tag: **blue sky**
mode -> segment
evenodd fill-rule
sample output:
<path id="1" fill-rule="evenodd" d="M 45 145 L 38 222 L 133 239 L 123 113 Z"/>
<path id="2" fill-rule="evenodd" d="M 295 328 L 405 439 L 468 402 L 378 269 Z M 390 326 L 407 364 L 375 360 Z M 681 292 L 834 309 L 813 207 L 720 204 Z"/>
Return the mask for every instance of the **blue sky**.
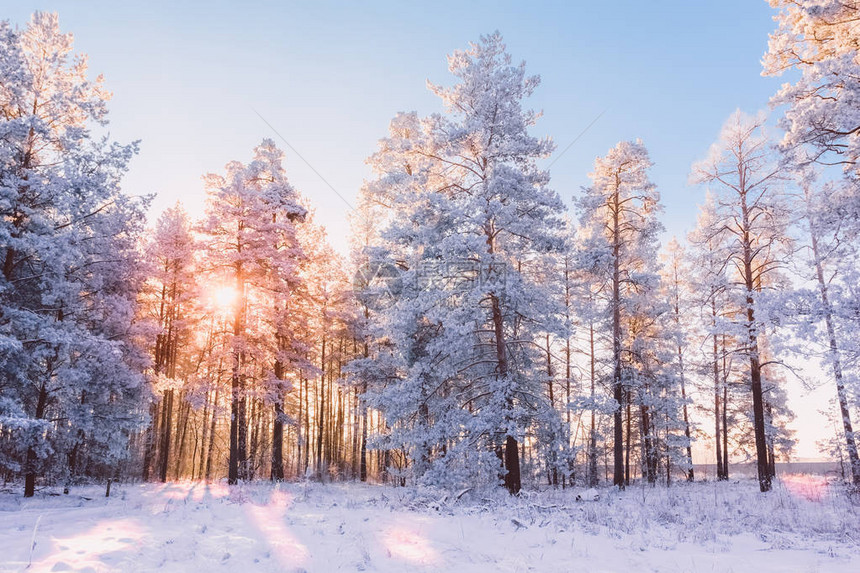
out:
<path id="1" fill-rule="evenodd" d="M 311 198 L 337 249 L 345 250 L 348 230 L 345 216 L 363 179 L 371 175 L 364 162 L 396 112 L 412 110 L 425 114 L 441 109 L 437 98 L 427 91 L 425 82 L 449 83 L 445 55 L 488 32 L 501 31 L 515 60 L 526 60 L 529 73 L 541 75 L 542 83 L 529 105 L 545 112 L 534 133 L 553 137 L 560 153 L 601 111 L 606 113 L 552 166 L 553 186 L 567 202 L 587 180 L 594 159 L 622 139 L 643 138 L 655 163 L 652 175 L 664 198 L 667 233 L 682 235 L 695 223 L 696 206 L 705 191 L 686 186 L 690 163 L 704 154 L 725 119 L 737 106 L 749 112 L 764 108 L 781 80 L 760 77 L 760 61 L 773 26 L 772 11 L 764 0 L 633 2 L 506 2 L 232 3 L 133 3 L 0 0 L 3 16 L 22 26 L 35 9 L 59 12 L 63 29 L 75 33 L 76 50 L 89 54 L 92 73 L 103 73 L 114 96 L 111 106 L 111 135 L 120 141 L 142 140 L 140 155 L 134 160 L 124 188 L 132 194 L 157 193 L 153 215 L 180 198 L 196 214 L 203 205 L 202 174 L 220 170 L 229 159 L 248 160 L 252 149 L 263 137 L 273 137 L 287 152 L 286 168 L 294 185 Z M 271 131 L 255 112 L 259 112 L 347 201 L 341 199 Z"/>

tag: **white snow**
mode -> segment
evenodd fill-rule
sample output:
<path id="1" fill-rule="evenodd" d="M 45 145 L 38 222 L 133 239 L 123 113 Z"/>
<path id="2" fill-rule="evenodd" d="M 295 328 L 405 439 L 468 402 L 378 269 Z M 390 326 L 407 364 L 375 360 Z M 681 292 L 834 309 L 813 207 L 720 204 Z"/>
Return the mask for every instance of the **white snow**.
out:
<path id="1" fill-rule="evenodd" d="M 0 571 L 22 571 L 31 559 L 31 543 L 35 540 L 30 571 L 174 571 L 178 572 L 253 571 L 456 571 L 460 572 L 583 571 L 749 571 L 860 572 L 860 538 L 857 509 L 842 491 L 815 477 L 784 478 L 770 494 L 758 494 L 754 482 L 678 484 L 668 489 L 636 486 L 622 492 L 600 487 L 598 501 L 576 501 L 577 489 L 527 493 L 514 500 L 502 491 L 468 491 L 462 494 L 357 484 L 253 484 L 231 489 L 222 484 L 114 485 L 109 500 L 101 487 L 78 488 L 66 496 L 41 492 L 27 501 L 17 491 L 0 493 Z"/>

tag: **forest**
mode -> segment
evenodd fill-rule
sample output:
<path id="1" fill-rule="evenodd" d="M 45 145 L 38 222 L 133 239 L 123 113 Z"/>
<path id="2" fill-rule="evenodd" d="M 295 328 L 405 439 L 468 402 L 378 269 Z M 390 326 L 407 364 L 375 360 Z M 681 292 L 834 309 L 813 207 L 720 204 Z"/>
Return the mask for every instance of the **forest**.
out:
<path id="1" fill-rule="evenodd" d="M 161 213 L 150 213 L 151 197 L 124 193 L 123 178 L 139 149 L 136 142 L 116 142 L 108 135 L 109 78 L 94 77 L 55 13 L 36 12 L 28 23 L 0 22 L 0 472 L 3 482 L 29 498 L 45 487 L 142 482 L 368 482 L 392 487 L 431 486 L 455 492 L 487 485 L 515 495 L 541 489 L 670 484 L 704 479 L 694 469 L 694 448 L 702 447 L 721 482 L 730 479 L 737 464 L 754 463 L 760 493 L 773 490 L 778 462 L 791 459 L 794 439 L 785 387 L 806 375 L 795 366 L 805 360 L 826 379 L 835 405 L 819 422 L 838 428 L 822 455 L 842 462 L 844 481 L 860 489 L 855 425 L 860 409 L 860 64 L 857 1 L 771 0 L 776 20 L 761 74 L 792 76 L 770 100 L 771 113 L 733 112 L 688 174 L 701 205 L 693 233 L 666 241 L 660 189 L 652 182 L 650 152 L 642 140 L 621 141 L 595 160 L 585 189 L 556 189 L 548 165 L 557 145 L 538 133 L 541 115 L 527 103 L 541 82 L 507 49 L 500 32 L 489 33 L 447 56 L 450 76 L 427 82 L 442 111 L 425 116 L 397 111 L 366 158 L 372 174 L 356 194 L 349 253 L 333 248 L 309 198 L 291 184 L 282 146 L 261 129 L 259 145 L 214 173 L 201 173 L 207 194 L 205 213 L 191 216 L 180 202 Z"/>

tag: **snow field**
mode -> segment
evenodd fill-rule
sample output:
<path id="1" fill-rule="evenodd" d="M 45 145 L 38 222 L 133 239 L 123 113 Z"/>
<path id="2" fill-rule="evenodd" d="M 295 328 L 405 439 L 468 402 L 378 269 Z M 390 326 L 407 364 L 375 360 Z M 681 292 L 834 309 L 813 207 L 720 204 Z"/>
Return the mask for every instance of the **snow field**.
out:
<path id="1" fill-rule="evenodd" d="M 355 484 L 252 484 L 231 488 L 221 483 L 178 483 L 163 485 L 114 485 L 110 499 L 99 486 L 74 489 L 70 495 L 49 495 L 47 490 L 26 501 L 17 491 L 0 493 L 0 571 L 176 571 L 300 572 L 357 571 L 568 572 L 655 571 L 666 572 L 711 571 L 860 572 L 858 510 L 840 489 L 818 478 L 798 476 L 783 479 L 771 494 L 758 494 L 753 481 L 672 485 L 670 489 L 633 486 L 622 492 L 600 487 L 598 501 L 576 501 L 577 489 L 526 492 L 518 499 L 496 490 L 458 492 Z"/>

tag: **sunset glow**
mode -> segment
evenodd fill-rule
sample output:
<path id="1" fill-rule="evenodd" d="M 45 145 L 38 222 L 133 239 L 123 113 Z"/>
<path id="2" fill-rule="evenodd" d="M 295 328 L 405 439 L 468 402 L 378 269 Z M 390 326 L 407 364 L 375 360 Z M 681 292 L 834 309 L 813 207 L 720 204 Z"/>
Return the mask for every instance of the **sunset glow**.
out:
<path id="1" fill-rule="evenodd" d="M 222 285 L 214 288 L 210 291 L 210 299 L 215 309 L 224 314 L 229 314 L 233 311 L 238 298 L 237 290 L 233 287 L 228 285 Z"/>

